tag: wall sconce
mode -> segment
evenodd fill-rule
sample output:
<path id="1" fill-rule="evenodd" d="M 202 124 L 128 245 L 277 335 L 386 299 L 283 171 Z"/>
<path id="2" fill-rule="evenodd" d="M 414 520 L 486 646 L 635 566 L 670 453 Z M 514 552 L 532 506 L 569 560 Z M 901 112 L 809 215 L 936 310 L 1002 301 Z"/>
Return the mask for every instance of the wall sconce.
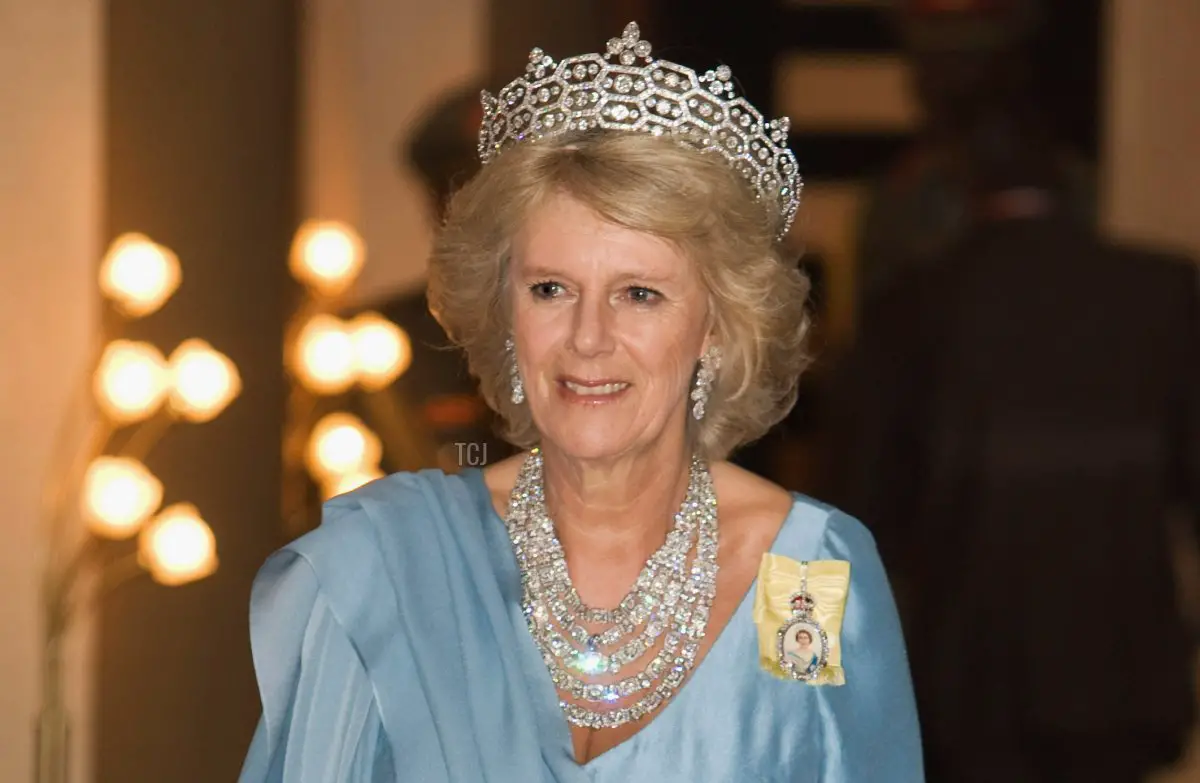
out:
<path id="1" fill-rule="evenodd" d="M 412 359 L 411 341 L 403 329 L 377 313 L 366 312 L 348 320 L 339 315 L 364 262 L 364 242 L 350 226 L 334 221 L 308 221 L 296 232 L 288 266 L 304 293 L 289 324 L 285 363 L 292 381 L 283 442 L 284 482 L 283 513 L 290 535 L 303 534 L 315 523 L 315 505 L 382 476 L 382 439 L 358 417 L 346 411 L 342 397 L 356 388 L 363 390 L 374 419 L 399 434 L 388 438 L 389 450 L 404 455 L 416 423 L 395 411 L 390 396 L 379 394 L 409 369 Z"/>
<path id="2" fill-rule="evenodd" d="M 143 462 L 151 450 L 175 421 L 207 422 L 219 415 L 240 394 L 241 380 L 234 363 L 202 340 L 186 340 L 167 357 L 152 344 L 111 337 L 127 320 L 147 317 L 161 308 L 181 284 L 180 264 L 174 253 L 140 234 L 125 234 L 113 242 L 100 267 L 99 286 L 106 300 L 104 346 L 87 369 L 96 412 L 90 437 L 51 471 L 54 483 L 47 488 L 48 555 L 43 578 L 43 647 L 42 702 L 37 731 L 38 757 L 35 773 L 37 783 L 64 783 L 67 779 L 68 719 L 62 683 L 64 637 L 83 598 L 78 596 L 80 577 L 88 568 L 99 565 L 102 588 L 95 598 L 137 574 L 146 572 L 158 583 L 175 587 L 211 575 L 218 566 L 215 536 L 194 505 L 180 502 L 163 509 L 164 486 Z M 137 538 L 137 552 L 116 561 L 103 558 L 100 542 Z M 69 536 L 69 522 L 79 516 L 85 524 L 85 535 L 79 543 Z"/>

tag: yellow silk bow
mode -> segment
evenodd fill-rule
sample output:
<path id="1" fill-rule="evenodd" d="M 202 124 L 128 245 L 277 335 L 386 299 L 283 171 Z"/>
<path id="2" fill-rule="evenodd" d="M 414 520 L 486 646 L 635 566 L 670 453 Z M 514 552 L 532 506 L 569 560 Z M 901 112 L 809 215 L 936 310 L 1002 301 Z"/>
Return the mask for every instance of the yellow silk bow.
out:
<path id="1" fill-rule="evenodd" d="M 769 673 L 783 679 L 791 679 L 778 663 L 777 636 L 779 629 L 793 618 L 791 599 L 802 587 L 802 561 L 767 553 L 762 559 L 758 576 L 753 615 L 758 628 L 760 665 Z M 845 685 L 845 673 L 842 665 L 840 635 L 850 579 L 850 562 L 836 560 L 807 561 L 807 591 L 816 601 L 811 615 L 826 633 L 828 644 L 826 663 L 815 679 L 807 683 L 813 685 Z"/>

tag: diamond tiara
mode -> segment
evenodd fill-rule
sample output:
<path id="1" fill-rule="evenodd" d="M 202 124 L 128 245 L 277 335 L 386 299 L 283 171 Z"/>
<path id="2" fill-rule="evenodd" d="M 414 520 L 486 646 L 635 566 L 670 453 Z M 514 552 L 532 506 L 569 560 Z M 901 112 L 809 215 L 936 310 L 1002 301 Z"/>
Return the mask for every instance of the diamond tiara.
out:
<path id="1" fill-rule="evenodd" d="M 584 54 L 557 62 L 537 47 L 531 51 L 525 75 L 510 82 L 495 96 L 482 92 L 483 117 L 477 150 L 484 166 L 507 147 L 575 131 L 598 129 L 642 132 L 657 136 L 668 136 L 700 151 L 720 153 L 751 186 L 759 199 L 779 218 L 779 239 L 787 233 L 798 210 L 802 182 L 793 153 L 786 146 L 790 123 L 786 117 L 768 122 L 744 98 L 736 97 L 730 69 L 723 65 L 698 76 L 692 69 L 668 61 L 651 59 L 651 43 L 641 39 L 638 24 L 630 22 L 621 37 L 608 40 L 606 55 Z"/>

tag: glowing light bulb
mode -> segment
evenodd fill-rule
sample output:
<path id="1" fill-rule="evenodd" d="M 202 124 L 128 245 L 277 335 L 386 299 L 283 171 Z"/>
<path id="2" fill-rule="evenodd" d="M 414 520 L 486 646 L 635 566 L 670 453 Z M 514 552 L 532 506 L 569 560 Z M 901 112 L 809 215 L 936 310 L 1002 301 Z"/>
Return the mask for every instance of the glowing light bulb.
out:
<path id="1" fill-rule="evenodd" d="M 175 254 L 164 246 L 155 243 L 142 234 L 128 233 L 117 238 L 110 247 L 101 265 L 99 276 L 101 290 L 122 312 L 131 317 L 142 317 L 157 311 L 179 287 L 181 280 L 180 264 Z"/>
<path id="2" fill-rule="evenodd" d="M 383 389 L 393 382 L 409 368 L 412 358 L 411 342 L 403 329 L 377 313 L 363 313 L 351 321 L 349 328 L 354 347 L 354 354 L 359 380 L 363 387 L 372 391 Z"/>
<path id="3" fill-rule="evenodd" d="M 191 422 L 207 422 L 219 415 L 240 393 L 242 384 L 237 368 L 228 357 L 212 348 L 207 342 L 199 339 L 189 339 L 178 346 L 169 359 L 172 378 L 172 386 L 169 404 L 172 411 Z"/>
<path id="4" fill-rule="evenodd" d="M 294 277 L 303 284 L 326 296 L 338 295 L 348 289 L 360 272 L 364 261 L 364 252 L 362 240 L 352 228 L 343 223 L 332 221 L 309 221 L 300 228 L 293 242 L 289 267 Z"/>
<path id="5" fill-rule="evenodd" d="M 85 475 L 82 494 L 83 513 L 90 530 L 100 537 L 118 540 L 128 538 L 135 534 L 161 504 L 163 493 L 162 483 L 141 463 L 130 458 L 100 456 L 91 463 Z"/>
<path id="6" fill-rule="evenodd" d="M 337 394 L 345 391 L 353 385 L 357 369 L 354 342 L 345 323 L 340 319 L 327 315 L 318 315 L 311 318 L 298 335 L 294 351 L 293 368 L 300 381 L 312 391 L 319 394 Z"/>
<path id="7" fill-rule="evenodd" d="M 168 390 L 168 376 L 165 359 L 157 348 L 149 343 L 117 340 L 107 346 L 96 369 L 93 386 L 96 399 L 106 416 L 119 423 L 126 424 L 145 419 L 157 410 Z"/>
<path id="8" fill-rule="evenodd" d="M 322 481 L 329 481 L 344 476 L 377 470 L 382 454 L 382 445 L 379 438 L 357 417 L 347 413 L 332 413 L 318 421 L 311 434 L 306 455 L 308 467 L 313 476 Z"/>
<path id="9" fill-rule="evenodd" d="M 189 503 L 176 503 L 163 510 L 142 532 L 139 538 L 139 561 L 157 582 L 173 587 L 210 576 L 218 567 L 215 536 L 194 505 Z"/>

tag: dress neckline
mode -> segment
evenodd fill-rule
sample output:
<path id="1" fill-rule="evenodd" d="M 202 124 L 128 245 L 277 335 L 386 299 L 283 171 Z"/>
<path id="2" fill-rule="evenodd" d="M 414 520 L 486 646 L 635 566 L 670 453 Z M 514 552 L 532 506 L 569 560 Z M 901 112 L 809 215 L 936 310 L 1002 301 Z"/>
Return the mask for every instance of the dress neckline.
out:
<path id="1" fill-rule="evenodd" d="M 685 709 L 686 700 L 694 695 L 711 676 L 704 673 L 732 654 L 736 629 L 750 626 L 750 632 L 755 633 L 751 617 L 754 598 L 758 585 L 758 572 L 740 599 L 733 613 L 717 635 L 708 651 L 692 670 L 691 674 L 675 693 L 640 730 L 582 765 L 576 760 L 570 726 L 559 705 L 558 693 L 551 680 L 518 606 L 516 616 L 520 617 L 520 638 L 526 642 L 523 652 L 537 666 L 527 667 L 527 671 L 538 672 L 545 676 L 535 683 L 529 683 L 534 709 L 542 712 L 547 724 L 556 726 L 555 739 L 556 749 L 565 755 L 570 765 L 582 772 L 592 772 L 635 750 L 640 743 L 652 740 L 655 732 L 666 731 L 659 724 L 667 720 L 674 720 L 676 714 Z M 482 471 L 478 468 L 466 468 L 459 474 L 469 486 L 486 517 L 503 529 L 507 525 L 496 509 Z M 793 502 L 769 546 L 762 554 L 774 554 L 785 545 L 803 498 L 799 493 L 791 492 Z M 510 549 L 505 553 L 515 572 L 519 574 L 515 556 Z M 552 698 L 545 697 L 547 689 Z M 546 713 L 552 709 L 553 718 Z"/>

